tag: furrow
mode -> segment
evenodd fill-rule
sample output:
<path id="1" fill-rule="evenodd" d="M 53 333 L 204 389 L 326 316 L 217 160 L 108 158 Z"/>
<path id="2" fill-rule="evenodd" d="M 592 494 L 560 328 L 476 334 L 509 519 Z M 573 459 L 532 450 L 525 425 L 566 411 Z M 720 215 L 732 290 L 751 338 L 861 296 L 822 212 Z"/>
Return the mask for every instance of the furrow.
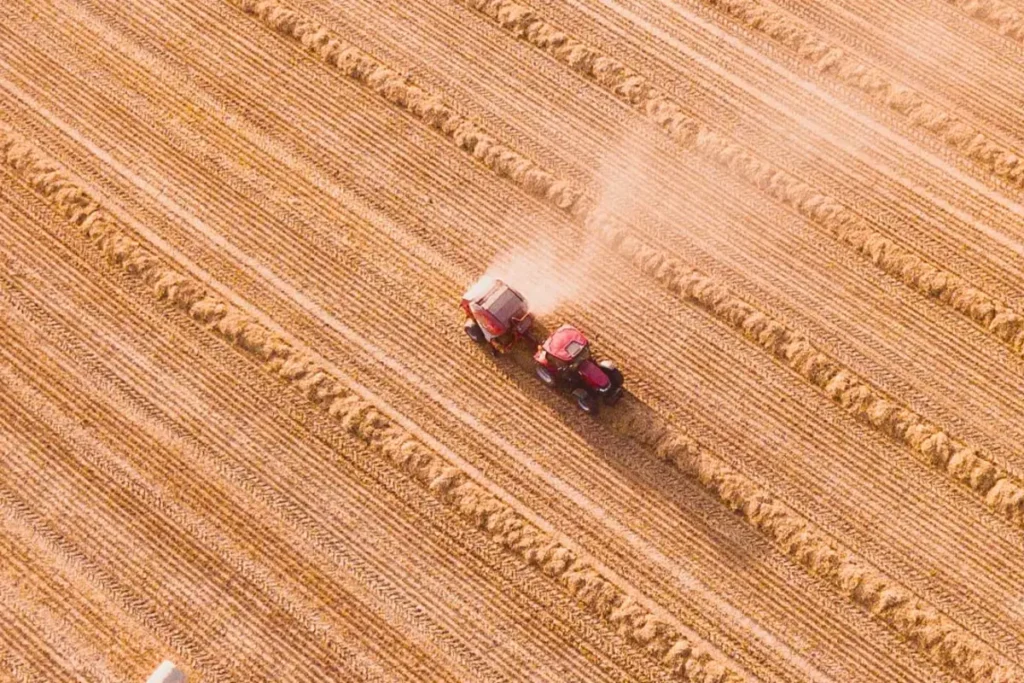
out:
<path id="1" fill-rule="evenodd" d="M 387 458 L 513 554 L 562 585 L 583 606 L 605 618 L 643 652 L 682 679 L 737 681 L 743 679 L 696 639 L 655 614 L 643 601 L 634 599 L 609 579 L 604 570 L 531 522 L 442 455 L 424 444 L 383 412 L 389 409 L 378 406 L 326 370 L 317 357 L 286 339 L 182 273 L 164 264 L 152 251 L 133 238 L 84 189 L 12 131 L 3 130 L 6 166 L 63 212 L 66 218 L 79 226 L 113 265 L 149 285 L 156 299 L 164 301 L 190 316 L 196 323 L 260 361 L 267 371 L 293 383 L 312 402 L 320 405 L 347 430 L 377 454 Z M 282 27 L 299 27 L 296 17 L 267 10 L 264 15 Z M 553 182 L 544 189 L 544 195 L 558 202 L 562 192 L 549 192 Z M 316 39 L 318 46 L 335 45 L 331 54 L 339 55 L 337 42 Z"/>
<path id="2" fill-rule="evenodd" d="M 791 208 L 885 272 L 922 294 L 947 305 L 1008 345 L 1016 354 L 1024 354 L 1024 316 L 957 275 L 934 264 L 872 229 L 864 219 L 842 204 L 706 126 L 665 93 L 624 64 L 575 39 L 543 19 L 531 8 L 510 0 L 457 0 L 463 4 L 489 18 L 513 36 L 548 54 L 586 79 L 597 84 L 625 104 L 639 111 L 682 147 L 691 150 L 776 200 Z"/>

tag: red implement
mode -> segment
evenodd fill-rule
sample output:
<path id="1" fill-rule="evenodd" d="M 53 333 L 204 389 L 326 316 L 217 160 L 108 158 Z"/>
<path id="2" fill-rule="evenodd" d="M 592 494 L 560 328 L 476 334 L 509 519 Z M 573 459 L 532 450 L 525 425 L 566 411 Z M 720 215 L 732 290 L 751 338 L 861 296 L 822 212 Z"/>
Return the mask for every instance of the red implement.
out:
<path id="1" fill-rule="evenodd" d="M 517 291 L 500 280 L 484 277 L 479 280 L 463 295 L 461 306 L 466 315 L 465 332 L 475 341 L 488 343 L 497 352 L 507 352 L 519 340 L 525 337 L 530 340 L 529 333 L 533 323 L 525 298 Z"/>

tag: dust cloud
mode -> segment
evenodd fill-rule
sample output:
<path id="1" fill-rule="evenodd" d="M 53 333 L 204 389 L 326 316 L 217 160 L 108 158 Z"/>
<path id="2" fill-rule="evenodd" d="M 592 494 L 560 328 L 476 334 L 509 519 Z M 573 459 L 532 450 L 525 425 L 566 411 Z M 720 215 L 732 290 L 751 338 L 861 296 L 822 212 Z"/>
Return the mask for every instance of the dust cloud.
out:
<path id="1" fill-rule="evenodd" d="M 582 260 L 559 257 L 557 247 L 551 237 L 539 237 L 532 240 L 530 244 L 499 255 L 486 271 L 484 277 L 500 279 L 525 296 L 533 313 L 540 316 L 552 313 L 564 302 L 575 299 L 584 288 L 587 266 Z"/>
<path id="2" fill-rule="evenodd" d="M 588 227 L 580 238 L 568 245 L 556 239 L 552 231 L 537 230 L 529 243 L 498 255 L 487 269 L 483 277 L 501 279 L 525 296 L 533 313 L 539 317 L 551 314 L 564 304 L 580 305 L 593 302 L 598 283 L 607 269 L 610 257 L 601 255 L 602 244 L 599 232 L 593 229 L 594 221 L 624 222 L 640 208 L 641 192 L 649 172 L 647 168 L 652 143 L 633 133 L 626 133 L 618 143 L 611 146 L 598 171 L 596 184 L 598 188 L 597 201 L 586 222 Z"/>

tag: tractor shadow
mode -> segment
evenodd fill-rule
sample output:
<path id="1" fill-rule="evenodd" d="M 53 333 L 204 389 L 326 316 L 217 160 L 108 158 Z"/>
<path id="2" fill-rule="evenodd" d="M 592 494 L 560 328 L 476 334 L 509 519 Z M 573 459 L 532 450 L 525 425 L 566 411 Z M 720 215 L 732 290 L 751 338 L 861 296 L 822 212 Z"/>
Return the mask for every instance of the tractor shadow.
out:
<path id="1" fill-rule="evenodd" d="M 575 401 L 568 393 L 546 387 L 535 378 L 531 353 L 519 349 L 507 355 L 495 356 L 483 349 L 483 354 L 531 401 L 550 409 L 561 423 L 575 434 L 618 475 L 618 485 L 627 487 L 632 496 L 624 492 L 622 498 L 639 502 L 650 514 L 641 513 L 643 525 L 630 524 L 634 531 L 650 539 L 683 540 L 686 544 L 699 543 L 708 557 L 702 559 L 712 571 L 718 562 L 735 569 L 741 569 L 767 552 L 763 537 L 727 508 L 695 479 L 672 464 L 658 458 L 652 450 L 642 445 L 635 439 L 618 432 L 609 422 L 612 411 L 622 408 L 640 412 L 642 417 L 654 419 L 653 411 L 628 392 L 629 377 L 626 378 L 626 391 L 619 404 L 612 406 L 602 405 L 599 416 L 589 416 L 579 410 Z M 687 525 L 675 520 L 678 515 L 686 519 Z"/>

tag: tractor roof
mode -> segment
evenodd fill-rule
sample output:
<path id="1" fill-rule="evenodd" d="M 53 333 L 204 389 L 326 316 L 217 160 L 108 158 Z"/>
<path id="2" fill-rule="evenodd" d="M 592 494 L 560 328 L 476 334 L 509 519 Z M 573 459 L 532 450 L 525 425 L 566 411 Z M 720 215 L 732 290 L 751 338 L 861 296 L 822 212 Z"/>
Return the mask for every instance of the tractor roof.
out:
<path id="1" fill-rule="evenodd" d="M 588 346 L 588 339 L 576 328 L 570 325 L 563 325 L 550 335 L 544 344 L 544 350 L 564 362 L 571 362 L 583 350 Z"/>

